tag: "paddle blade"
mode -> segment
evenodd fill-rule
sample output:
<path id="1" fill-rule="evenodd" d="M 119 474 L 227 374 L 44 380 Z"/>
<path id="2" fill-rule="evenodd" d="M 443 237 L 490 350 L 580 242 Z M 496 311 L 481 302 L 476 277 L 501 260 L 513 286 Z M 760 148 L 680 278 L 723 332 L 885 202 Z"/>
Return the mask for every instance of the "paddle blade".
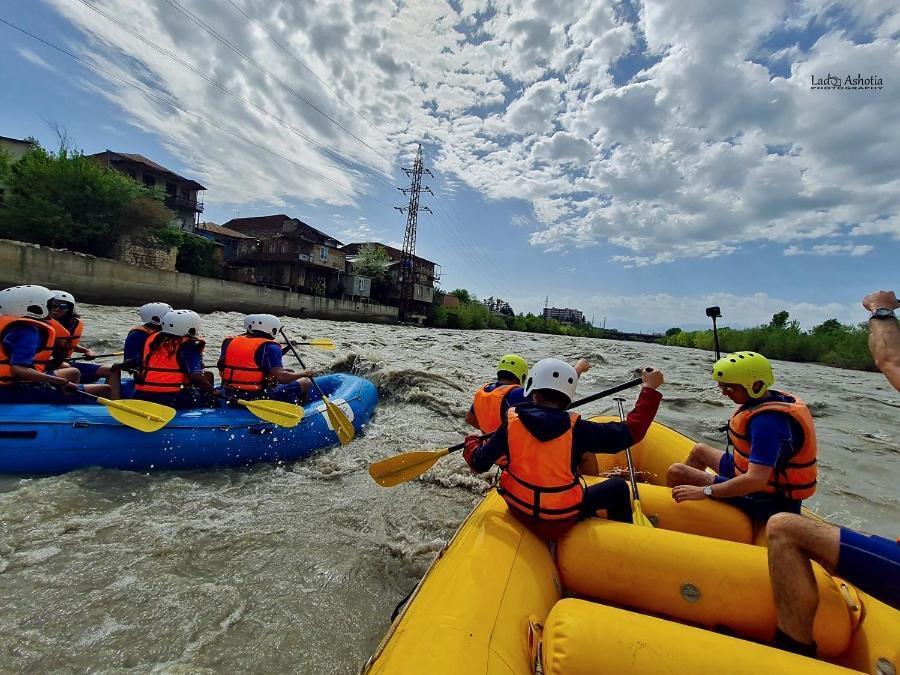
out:
<path id="1" fill-rule="evenodd" d="M 323 395 L 323 400 L 330 423 L 342 445 L 348 445 L 355 437 L 355 428 L 344 412 L 336 405 Z"/>
<path id="2" fill-rule="evenodd" d="M 391 487 L 414 479 L 427 471 L 436 463 L 438 459 L 449 453 L 449 449 L 445 448 L 437 451 L 417 451 L 391 457 L 375 462 L 369 466 L 369 472 L 372 478 L 380 485 L 384 487 Z"/>
<path id="3" fill-rule="evenodd" d="M 143 432 L 153 432 L 159 430 L 175 417 L 176 410 L 168 406 L 138 399 L 113 400 L 100 397 L 96 400 L 106 407 L 109 414 L 120 423 Z"/>
<path id="4" fill-rule="evenodd" d="M 282 427 L 294 427 L 303 419 L 304 411 L 302 407 L 291 403 L 264 399 L 262 400 L 238 400 L 237 402 L 259 418 Z"/>
<path id="5" fill-rule="evenodd" d="M 639 500 L 633 500 L 633 524 L 644 527 L 652 528 L 654 527 L 651 521 L 643 514 L 640 502 Z"/>
<path id="6" fill-rule="evenodd" d="M 331 339 L 314 339 L 306 343 L 300 343 L 309 345 L 325 351 L 335 351 L 336 347 L 335 343 Z"/>

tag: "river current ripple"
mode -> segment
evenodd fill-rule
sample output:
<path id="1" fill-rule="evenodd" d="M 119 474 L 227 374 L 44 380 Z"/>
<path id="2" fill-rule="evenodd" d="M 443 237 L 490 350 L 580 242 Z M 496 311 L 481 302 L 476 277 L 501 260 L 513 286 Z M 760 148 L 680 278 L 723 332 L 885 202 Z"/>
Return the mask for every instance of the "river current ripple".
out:
<path id="1" fill-rule="evenodd" d="M 52 477 L 0 477 L 0 671 L 137 673 L 271 672 L 354 673 L 379 643 L 395 605 L 413 586 L 488 485 L 486 479 L 469 474 L 457 455 L 445 459 L 421 479 L 389 490 L 376 485 L 365 470 L 370 462 L 406 450 L 439 448 L 459 441 L 466 430 L 463 420 L 473 389 L 489 379 L 498 356 L 518 351 L 532 363 L 542 357 L 588 358 L 594 366 L 578 386 L 581 396 L 630 379 L 634 368 L 650 364 L 663 368 L 667 380 L 659 420 L 692 437 L 722 446 L 720 431 L 732 408 L 709 379 L 710 352 L 653 345 L 496 331 L 459 331 L 311 320 L 286 319 L 288 333 L 335 339 L 337 352 L 305 351 L 307 364 L 360 374 L 378 384 L 381 400 L 375 417 L 357 441 L 287 465 L 260 465 L 239 469 L 144 474 L 93 469 Z M 776 362 L 777 386 L 807 400 L 816 419 L 820 445 L 820 489 L 807 505 L 837 522 L 894 538 L 900 528 L 900 397 L 879 374 Z M 119 350 L 125 331 L 137 321 L 135 308 L 80 306 L 87 325 L 85 343 L 99 352 Z M 214 313 L 203 317 L 208 365 L 214 364 L 221 340 L 242 326 L 240 313 Z M 582 413 L 613 413 L 611 401 L 598 401 Z"/>

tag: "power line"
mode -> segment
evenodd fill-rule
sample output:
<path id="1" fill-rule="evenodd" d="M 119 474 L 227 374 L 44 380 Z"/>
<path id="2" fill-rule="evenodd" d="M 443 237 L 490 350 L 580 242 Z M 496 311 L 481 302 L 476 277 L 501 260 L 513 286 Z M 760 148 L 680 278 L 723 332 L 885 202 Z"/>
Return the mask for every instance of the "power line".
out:
<path id="1" fill-rule="evenodd" d="M 375 148 L 359 137 L 295 90 L 277 76 L 212 28 L 201 19 L 185 8 L 176 0 L 163 0 L 197 25 L 243 59 L 277 82 L 299 100 L 311 108 L 390 164 L 393 162 L 385 157 Z"/>
<path id="2" fill-rule="evenodd" d="M 317 74 L 302 60 L 269 33 L 258 21 L 248 14 L 232 0 L 228 0 L 232 7 L 256 27 L 271 41 L 293 60 L 310 74 L 341 101 L 347 105 L 352 111 L 371 126 L 378 131 L 390 142 L 389 135 L 380 128 L 345 99 L 323 79 Z"/>
<path id="3" fill-rule="evenodd" d="M 122 30 L 131 35 L 156 51 L 167 56 L 180 65 L 186 68 L 222 91 L 250 108 L 274 121 L 294 134 L 312 144 L 325 152 L 327 156 L 338 161 L 352 171 L 365 174 L 389 189 L 394 187 L 382 179 L 373 170 L 357 160 L 346 157 L 338 151 L 319 142 L 295 127 L 286 121 L 252 102 L 206 74 L 182 58 L 176 53 L 169 50 L 146 38 L 133 28 L 111 16 L 86 0 L 78 0 L 82 4 L 102 16 Z"/>
<path id="4" fill-rule="evenodd" d="M 23 28 L 0 17 L 0 22 L 73 59 L 125 85 L 133 88 L 147 96 L 184 113 L 204 123 L 265 152 L 290 163 L 310 173 L 368 199 L 375 201 L 388 207 L 393 206 L 386 202 L 350 186 L 346 185 L 302 164 L 230 130 L 212 121 L 142 87 L 126 80 L 91 62 L 76 55 L 57 45 L 34 34 Z"/>

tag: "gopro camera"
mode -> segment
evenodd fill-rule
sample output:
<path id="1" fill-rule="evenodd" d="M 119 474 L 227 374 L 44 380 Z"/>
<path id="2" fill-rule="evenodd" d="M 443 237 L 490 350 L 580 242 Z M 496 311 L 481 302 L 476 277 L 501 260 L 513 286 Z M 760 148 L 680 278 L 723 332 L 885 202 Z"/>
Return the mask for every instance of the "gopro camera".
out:
<path id="1" fill-rule="evenodd" d="M 714 306 L 712 307 L 707 307 L 705 311 L 707 317 L 714 318 L 720 318 L 722 315 L 719 306 Z"/>

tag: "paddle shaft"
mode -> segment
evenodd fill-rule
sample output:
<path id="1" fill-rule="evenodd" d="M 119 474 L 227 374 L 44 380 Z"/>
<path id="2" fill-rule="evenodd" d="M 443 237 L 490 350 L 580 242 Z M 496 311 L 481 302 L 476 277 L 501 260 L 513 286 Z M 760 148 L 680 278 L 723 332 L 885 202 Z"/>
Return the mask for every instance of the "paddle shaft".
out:
<path id="1" fill-rule="evenodd" d="M 124 352 L 112 352 L 114 353 L 100 354 L 95 356 L 90 359 L 86 357 L 77 357 L 66 360 L 71 361 L 78 361 L 89 360 L 119 356 L 123 356 Z"/>
<path id="2" fill-rule="evenodd" d="M 306 367 L 300 355 L 289 338 L 285 334 L 283 329 L 280 329 L 279 331 L 290 350 L 298 361 L 301 366 L 305 371 Z M 317 383 L 316 383 L 314 378 L 310 377 L 310 381 L 321 397 L 325 400 L 325 395 L 322 391 Z"/>
<path id="3" fill-rule="evenodd" d="M 641 384 L 642 378 L 636 378 L 632 380 L 572 402 L 566 409 L 571 409 L 631 388 Z M 465 441 L 446 448 L 448 452 L 452 452 L 460 450 L 465 446 Z M 492 436 L 494 432 L 480 436 L 480 440 L 486 440 Z"/>
<path id="4" fill-rule="evenodd" d="M 626 458 L 629 474 L 631 484 L 635 502 L 640 502 L 639 496 L 635 472 L 634 465 L 631 453 L 631 448 L 629 445 L 625 450 Z M 615 400 L 618 406 L 620 420 L 624 423 L 625 421 L 624 404 L 625 399 L 622 397 L 617 397 Z"/>

